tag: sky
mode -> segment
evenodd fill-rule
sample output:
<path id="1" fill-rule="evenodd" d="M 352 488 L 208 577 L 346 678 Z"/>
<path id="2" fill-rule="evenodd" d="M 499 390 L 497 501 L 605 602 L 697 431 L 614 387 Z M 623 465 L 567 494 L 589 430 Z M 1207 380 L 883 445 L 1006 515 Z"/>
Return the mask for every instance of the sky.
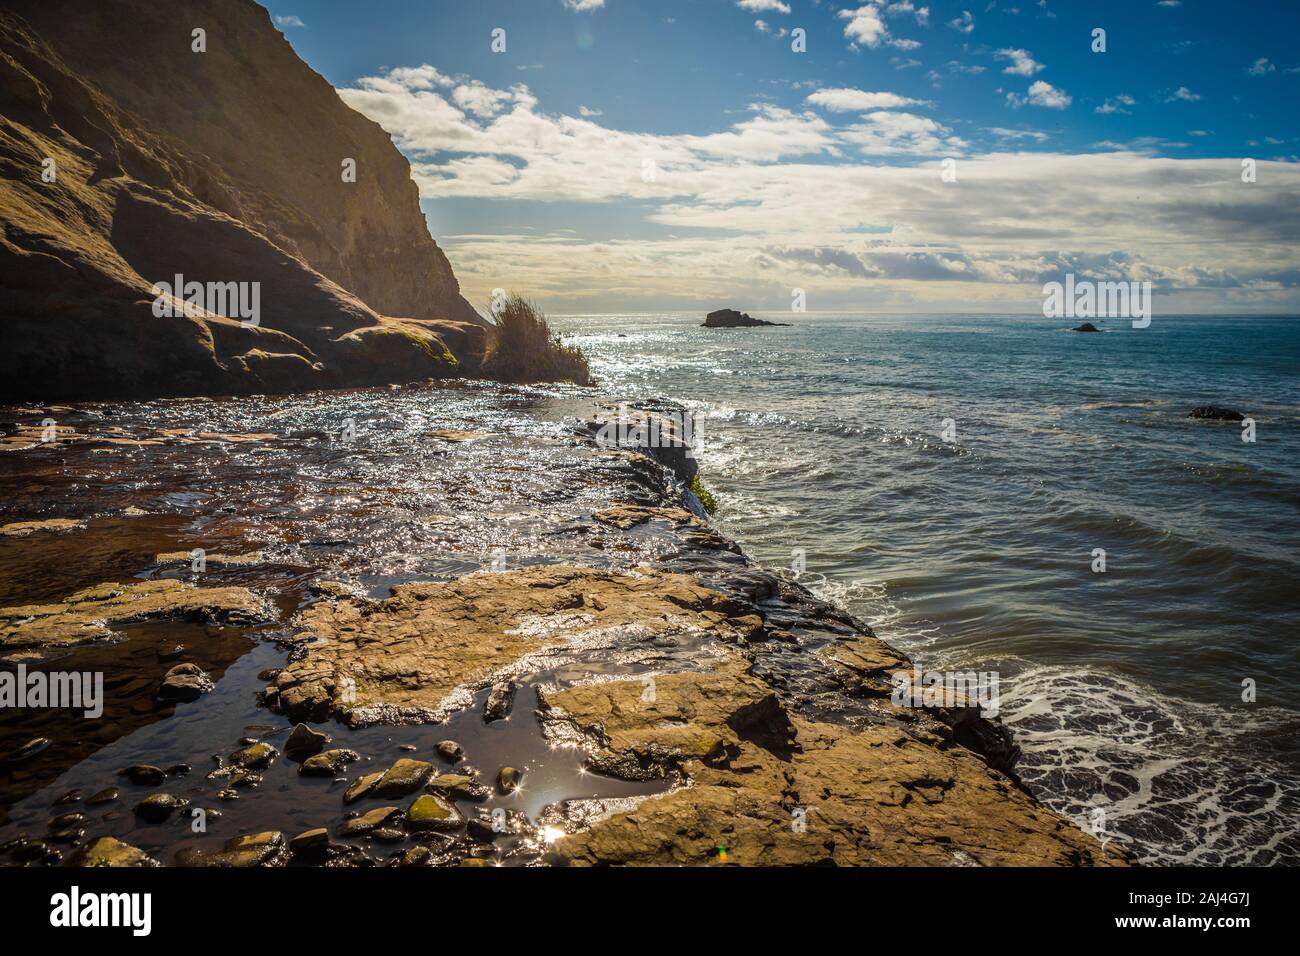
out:
<path id="1" fill-rule="evenodd" d="M 799 294 L 808 312 L 1036 312 L 1042 309 L 1044 283 L 1065 278 L 1152 283 L 1155 312 L 1300 313 L 1300 49 L 1300 1 L 1274 0 L 553 0 L 274 0 L 267 9 L 301 57 L 335 86 L 343 100 L 384 127 L 411 162 L 431 233 L 447 253 L 468 299 L 485 311 L 494 289 L 520 292 L 555 313 L 649 312 L 733 307 L 755 312 L 790 311 Z"/>

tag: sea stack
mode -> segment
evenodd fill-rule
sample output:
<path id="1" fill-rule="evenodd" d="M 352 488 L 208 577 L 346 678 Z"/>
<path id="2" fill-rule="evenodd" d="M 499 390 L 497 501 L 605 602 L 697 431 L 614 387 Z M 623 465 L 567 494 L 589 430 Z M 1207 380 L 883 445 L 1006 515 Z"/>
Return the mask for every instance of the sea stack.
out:
<path id="1" fill-rule="evenodd" d="M 701 327 L 712 328 L 729 328 L 771 326 L 784 326 L 786 323 L 777 323 L 756 319 L 745 313 L 732 309 L 720 309 L 707 314 L 706 318 Z"/>

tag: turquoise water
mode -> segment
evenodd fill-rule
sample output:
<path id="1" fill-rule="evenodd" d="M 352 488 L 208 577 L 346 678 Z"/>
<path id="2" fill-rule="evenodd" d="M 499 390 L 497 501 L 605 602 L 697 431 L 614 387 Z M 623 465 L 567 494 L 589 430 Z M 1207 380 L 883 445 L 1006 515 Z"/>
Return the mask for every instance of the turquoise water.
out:
<path id="1" fill-rule="evenodd" d="M 554 323 L 589 353 L 603 390 L 615 396 L 663 395 L 683 401 L 697 416 L 703 479 L 721 501 L 717 520 L 758 563 L 791 569 L 799 552 L 807 564 L 799 579 L 871 623 L 879 634 L 933 668 L 979 666 L 1001 673 L 1002 714 L 1026 752 L 1021 769 L 1026 782 L 1057 810 L 1095 821 L 1151 861 L 1300 863 L 1300 542 L 1300 319 L 1156 317 L 1146 330 L 1112 319 L 1101 336 L 1071 333 L 1063 320 L 992 316 L 765 316 L 793 327 L 706 331 L 700 315 L 560 316 Z M 1188 420 L 1187 412 L 1203 403 L 1232 407 L 1256 420 L 1256 441 L 1243 443 L 1241 424 Z M 1106 571 L 1094 572 L 1094 549 L 1105 549 Z M 1254 682 L 1256 702 L 1242 701 L 1246 680 Z"/>

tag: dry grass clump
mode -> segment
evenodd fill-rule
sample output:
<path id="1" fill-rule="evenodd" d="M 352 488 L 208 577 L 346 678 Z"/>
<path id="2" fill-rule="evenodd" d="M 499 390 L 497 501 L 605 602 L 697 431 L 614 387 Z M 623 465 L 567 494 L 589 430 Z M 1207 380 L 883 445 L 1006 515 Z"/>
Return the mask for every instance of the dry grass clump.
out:
<path id="1" fill-rule="evenodd" d="M 587 358 L 579 348 L 561 344 L 559 333 L 553 333 L 544 315 L 531 303 L 518 295 L 512 295 L 495 315 L 495 325 L 481 366 L 484 373 L 493 379 L 516 384 L 566 381 L 581 385 L 592 384 Z"/>

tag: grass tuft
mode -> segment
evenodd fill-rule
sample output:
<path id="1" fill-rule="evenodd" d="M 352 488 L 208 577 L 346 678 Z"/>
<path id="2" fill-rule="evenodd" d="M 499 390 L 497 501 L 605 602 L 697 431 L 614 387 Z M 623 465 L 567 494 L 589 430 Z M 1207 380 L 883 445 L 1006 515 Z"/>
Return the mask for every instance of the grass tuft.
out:
<path id="1" fill-rule="evenodd" d="M 495 323 L 482 365 L 483 372 L 493 379 L 518 384 L 566 381 L 581 385 L 592 385 L 588 361 L 584 353 L 576 347 L 562 345 L 559 334 L 552 332 L 544 315 L 531 303 L 518 295 L 511 295 L 495 317 Z"/>

